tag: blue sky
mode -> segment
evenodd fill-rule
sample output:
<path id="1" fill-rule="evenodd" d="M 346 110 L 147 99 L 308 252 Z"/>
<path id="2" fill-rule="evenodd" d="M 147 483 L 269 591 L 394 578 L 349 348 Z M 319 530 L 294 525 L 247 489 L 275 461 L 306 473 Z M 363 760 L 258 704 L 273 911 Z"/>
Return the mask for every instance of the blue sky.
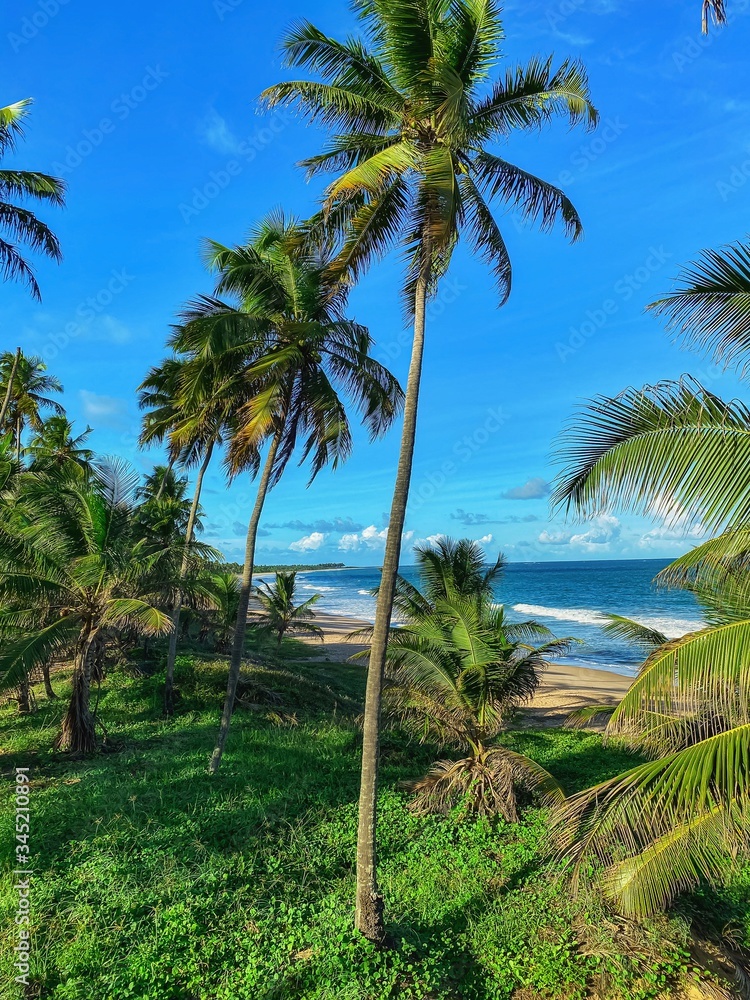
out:
<path id="1" fill-rule="evenodd" d="M 513 560 L 676 556 L 695 540 L 620 512 L 584 525 L 550 519 L 547 490 L 554 473 L 553 442 L 581 399 L 691 372 L 726 398 L 744 392 L 734 379 L 675 346 L 643 306 L 669 289 L 680 266 L 700 250 L 742 237 L 750 192 L 750 102 L 743 86 L 750 21 L 748 0 L 735 2 L 729 28 L 701 37 L 699 0 L 513 0 L 505 9 L 505 57 L 511 64 L 537 54 L 584 58 L 602 123 L 593 135 L 560 126 L 511 141 L 502 155 L 565 187 L 585 221 L 585 241 L 571 247 L 560 234 L 540 234 L 500 215 L 515 267 L 510 303 L 498 311 L 484 266 L 460 251 L 430 313 L 419 436 L 407 530 L 411 541 L 443 533 L 483 539 L 489 553 L 501 548 Z M 37 102 L 17 163 L 63 175 L 70 186 L 66 210 L 45 212 L 64 245 L 63 265 L 38 264 L 43 304 L 8 283 L 0 291 L 0 348 L 43 354 L 65 386 L 64 404 L 79 426 L 94 426 L 93 445 L 101 453 L 125 455 L 145 471 L 159 456 L 136 449 L 139 419 L 134 391 L 148 368 L 162 357 L 169 325 L 185 300 L 211 287 L 198 257 L 201 237 L 239 243 L 252 223 L 276 205 L 306 216 L 316 201 L 295 161 L 320 149 L 322 134 L 290 116 L 258 114 L 256 96 L 283 75 L 276 45 L 289 23 L 306 16 L 332 35 L 355 28 L 344 0 L 275 0 L 186 0 L 178 6 L 139 1 L 109 7 L 89 0 L 21 0 L 3 15 L 0 67 L 3 104 L 31 96 Z M 337 474 L 322 473 L 308 490 L 306 471 L 292 468 L 269 498 L 259 556 L 266 561 L 335 561 L 372 566 L 380 561 L 398 447 L 398 432 L 373 445 L 358 432 L 354 456 Z M 409 340 L 400 315 L 398 261 L 378 264 L 352 296 L 352 312 L 375 335 L 377 356 L 405 380 Z M 239 480 L 228 490 L 218 462 L 206 479 L 206 538 L 238 558 L 254 490 L 251 481 Z"/>

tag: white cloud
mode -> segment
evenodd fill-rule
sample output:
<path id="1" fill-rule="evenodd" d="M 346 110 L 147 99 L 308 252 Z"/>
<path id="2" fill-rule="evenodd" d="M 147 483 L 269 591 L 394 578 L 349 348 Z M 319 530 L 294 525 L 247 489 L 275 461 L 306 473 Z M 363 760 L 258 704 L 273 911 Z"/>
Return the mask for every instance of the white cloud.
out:
<path id="1" fill-rule="evenodd" d="M 542 498 L 546 496 L 550 493 L 550 485 L 547 481 L 540 477 L 534 477 L 527 480 L 523 485 L 515 487 L 501 494 L 502 498 L 506 499 L 525 500 Z"/>
<path id="2" fill-rule="evenodd" d="M 569 544 L 571 537 L 570 533 L 560 531 L 556 532 L 551 532 L 545 529 L 538 535 L 538 543 L 545 545 L 565 545 Z"/>
<path id="3" fill-rule="evenodd" d="M 290 551 L 303 552 L 313 551 L 319 549 L 325 541 L 326 535 L 320 532 L 312 532 L 310 535 L 304 536 L 295 542 L 292 542 L 289 546 Z"/>
<path id="4" fill-rule="evenodd" d="M 702 525 L 696 525 L 689 529 L 664 525 L 649 531 L 642 535 L 638 542 L 638 546 L 643 549 L 662 549 L 666 546 L 685 547 L 685 543 L 691 541 L 699 541 L 706 537 L 707 531 Z"/>
<path id="5" fill-rule="evenodd" d="M 619 539 L 621 534 L 621 525 L 619 520 L 611 515 L 601 515 L 594 520 L 590 529 L 583 533 L 571 535 L 570 546 L 580 548 L 588 552 L 600 552 L 609 547 L 610 543 Z"/>
<path id="6" fill-rule="evenodd" d="M 372 550 L 373 551 L 384 549 L 388 533 L 388 528 L 378 529 L 375 525 L 371 525 L 358 532 L 345 533 L 340 539 L 338 545 L 339 550 L 351 552 Z M 403 534 L 403 542 L 410 541 L 414 533 L 410 531 Z"/>
<path id="7" fill-rule="evenodd" d="M 489 533 L 478 540 L 479 544 L 488 545 L 492 543 L 494 539 L 493 533 Z"/>
<path id="8" fill-rule="evenodd" d="M 86 390 L 80 390 L 79 395 L 81 399 L 85 418 L 95 423 L 106 424 L 118 423 L 127 413 L 127 403 L 124 399 L 102 395 Z"/>
<path id="9" fill-rule="evenodd" d="M 240 150 L 241 143 L 231 130 L 227 122 L 215 109 L 211 109 L 207 116 L 198 123 L 198 133 L 205 144 L 221 154 L 237 154 Z"/>

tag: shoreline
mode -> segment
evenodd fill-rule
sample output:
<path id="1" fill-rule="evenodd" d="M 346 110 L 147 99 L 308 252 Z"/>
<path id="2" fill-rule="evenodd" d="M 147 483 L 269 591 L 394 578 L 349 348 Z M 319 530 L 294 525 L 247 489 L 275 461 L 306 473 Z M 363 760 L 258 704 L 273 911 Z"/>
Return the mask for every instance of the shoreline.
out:
<path id="1" fill-rule="evenodd" d="M 531 702 L 519 710 L 520 726 L 543 727 L 562 725 L 569 713 L 584 707 L 617 704 L 632 684 L 634 677 L 612 671 L 552 661 L 542 676 L 540 686 Z M 323 650 L 330 660 L 342 663 L 358 651 L 364 648 L 364 644 L 349 640 L 348 634 L 359 629 L 372 627 L 372 622 L 321 609 L 316 612 L 315 622 L 323 631 L 323 642 L 313 637 L 301 637 L 304 642 Z M 594 731 L 602 726 L 589 726 Z"/>

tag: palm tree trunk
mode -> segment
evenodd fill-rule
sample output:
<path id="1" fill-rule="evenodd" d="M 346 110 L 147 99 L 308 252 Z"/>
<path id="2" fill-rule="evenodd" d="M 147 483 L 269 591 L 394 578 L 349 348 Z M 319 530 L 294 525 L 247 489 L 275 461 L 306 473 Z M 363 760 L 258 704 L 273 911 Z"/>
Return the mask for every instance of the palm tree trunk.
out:
<path id="1" fill-rule="evenodd" d="M 30 679 L 28 673 L 20 682 L 17 689 L 17 697 L 19 714 L 29 714 L 32 710 Z"/>
<path id="2" fill-rule="evenodd" d="M 257 533 L 281 437 L 281 431 L 277 430 L 273 438 L 266 459 L 254 507 L 248 527 L 243 574 L 239 594 L 239 604 L 233 639 L 226 696 L 222 716 L 217 742 L 210 761 L 209 772 L 214 775 L 219 767 L 230 725 L 233 711 L 243 654 L 252 581 Z"/>
<path id="3" fill-rule="evenodd" d="M 16 421 L 15 430 L 16 461 L 16 463 L 20 466 L 21 456 L 21 447 L 22 425 L 21 417 L 19 416 Z"/>
<path id="4" fill-rule="evenodd" d="M 162 479 L 154 499 L 158 501 L 161 499 L 168 477 L 170 474 L 174 465 L 175 459 L 170 453 L 165 474 Z"/>
<path id="5" fill-rule="evenodd" d="M 376 863 L 376 828 L 381 704 L 386 650 L 392 611 L 412 469 L 424 345 L 426 304 L 430 275 L 430 261 L 429 241 L 425 239 L 425 258 L 415 292 L 414 337 L 405 398 L 404 421 L 396 479 L 391 509 L 369 661 L 365 701 L 357 846 L 357 880 L 355 926 L 370 941 L 381 944 L 384 940 L 383 899 L 378 890 Z"/>
<path id="6" fill-rule="evenodd" d="M 96 734 L 94 718 L 90 710 L 90 690 L 92 666 L 92 646 L 97 634 L 95 630 L 86 634 L 80 642 L 73 673 L 72 683 L 73 689 L 70 702 L 55 744 L 57 749 L 66 750 L 76 753 L 89 753 L 96 749 Z"/>
<path id="7" fill-rule="evenodd" d="M 170 634 L 165 683 L 164 698 L 164 715 L 172 715 L 174 711 L 174 671 L 177 651 L 179 622 L 183 599 L 182 586 L 186 577 L 189 565 L 190 546 L 192 542 L 204 477 L 211 460 L 214 445 L 212 441 L 207 448 L 203 463 L 198 471 L 194 495 L 187 524 L 185 545 L 181 565 L 178 590 L 174 608 L 171 615 L 172 623 L 172 630 Z"/>
<path id="8" fill-rule="evenodd" d="M 50 663 L 47 661 L 42 664 L 42 670 L 45 692 L 48 699 L 56 699 L 57 695 L 51 685 L 50 672 Z"/>
<path id="9" fill-rule="evenodd" d="M 2 406 L 0 409 L 0 432 L 1 432 L 12 397 L 13 383 L 20 359 L 21 355 L 21 348 L 19 347 L 16 352 L 10 374 L 8 384 Z"/>

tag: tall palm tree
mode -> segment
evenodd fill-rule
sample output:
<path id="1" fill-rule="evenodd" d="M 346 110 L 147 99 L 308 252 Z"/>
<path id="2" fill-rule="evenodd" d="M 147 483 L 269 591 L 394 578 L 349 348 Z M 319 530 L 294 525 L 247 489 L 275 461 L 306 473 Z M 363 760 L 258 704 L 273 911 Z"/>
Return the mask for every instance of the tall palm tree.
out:
<path id="1" fill-rule="evenodd" d="M 203 484 L 216 447 L 221 446 L 231 413 L 232 399 L 220 393 L 221 377 L 212 359 L 194 353 L 170 358 L 153 368 L 139 388 L 141 408 L 145 410 L 140 443 L 144 446 L 168 439 L 169 467 L 178 461 L 183 468 L 198 466 L 192 502 L 185 527 L 183 550 L 179 574 L 180 583 L 184 584 L 191 566 L 191 550 L 198 518 Z M 177 587 L 172 614 L 173 627 L 170 634 L 165 677 L 164 712 L 168 716 L 174 712 L 174 674 L 179 633 L 179 622 L 183 601 L 183 585 Z M 177 327 L 172 340 L 173 344 L 179 341 L 180 331 Z"/>
<path id="2" fill-rule="evenodd" d="M 631 388 L 613 398 L 600 397 L 587 406 L 563 439 L 565 465 L 552 500 L 581 516 L 624 508 L 716 534 L 673 562 L 657 577 L 663 583 L 693 590 L 705 606 L 710 627 L 660 646 L 647 658 L 633 686 L 613 714 L 607 730 L 655 759 L 573 798 L 560 813 L 563 846 L 575 857 L 579 869 L 593 854 L 605 863 L 604 887 L 624 912 L 637 917 L 665 907 L 678 893 L 704 879 L 719 880 L 736 851 L 746 850 L 747 806 L 750 777 L 750 504 L 746 490 L 750 468 L 750 409 L 740 400 L 726 402 L 688 378 L 638 390 Z M 650 306 L 690 343 L 712 351 L 716 360 L 746 371 L 750 341 L 750 257 L 746 246 L 739 244 L 705 253 L 684 271 L 674 292 Z"/>
<path id="3" fill-rule="evenodd" d="M 73 424 L 66 416 L 56 415 L 46 419 L 30 442 L 27 449 L 36 467 L 60 466 L 71 462 L 85 472 L 89 470 L 94 456 L 94 452 L 84 446 L 93 429 L 87 426 L 85 431 L 78 435 L 74 434 Z"/>
<path id="4" fill-rule="evenodd" d="M 0 612 L 0 685 L 6 688 L 14 685 L 57 652 L 71 653 L 74 663 L 72 696 L 57 739 L 57 747 L 86 754 L 96 747 L 96 723 L 90 708 L 91 675 L 98 645 L 119 628 L 127 627 L 146 634 L 164 633 L 170 628 L 170 619 L 154 606 L 145 583 L 144 565 L 133 555 L 133 509 L 135 480 L 108 468 L 99 468 L 96 478 L 89 481 L 66 481 L 54 476 L 26 474 L 13 501 L 0 509 Z"/>
<path id="5" fill-rule="evenodd" d="M 16 459 L 20 463 L 23 431 L 27 425 L 39 433 L 43 426 L 42 410 L 52 410 L 54 414 L 61 417 L 65 415 L 63 407 L 46 394 L 63 391 L 62 383 L 55 377 L 47 374 L 47 366 L 40 357 L 7 352 L 0 354 L 0 398 L 10 391 L 9 402 L 5 411 L 5 425 L 0 427 L 0 433 L 11 431 L 14 436 Z"/>
<path id="6" fill-rule="evenodd" d="M 495 197 L 546 231 L 559 220 L 570 239 L 579 239 L 583 230 L 577 211 L 562 191 L 489 150 L 495 144 L 504 144 L 515 130 L 533 132 L 560 114 L 572 124 L 595 125 L 598 116 L 591 103 L 585 70 L 580 63 L 568 61 L 553 69 L 552 59 L 533 59 L 528 65 L 508 68 L 503 78 L 491 79 L 499 60 L 503 31 L 498 0 L 354 0 L 363 22 L 365 40 L 336 41 L 304 21 L 283 41 L 288 65 L 315 72 L 323 81 L 296 80 L 279 84 L 263 93 L 267 106 L 294 105 L 335 134 L 325 151 L 304 161 L 309 173 L 340 172 L 327 191 L 321 217 L 329 231 L 340 238 L 339 270 L 355 281 L 373 260 L 398 245 L 406 256 L 405 305 L 414 327 L 401 446 L 382 572 L 366 694 L 357 857 L 357 928 L 372 940 L 382 940 L 384 933 L 377 882 L 375 846 L 380 704 L 387 643 L 411 475 L 423 357 L 427 300 L 435 293 L 461 235 L 492 270 L 501 305 L 511 292 L 511 264 L 507 247 L 489 204 Z"/>
<path id="7" fill-rule="evenodd" d="M 279 646 L 287 633 L 301 633 L 323 638 L 323 631 L 314 621 L 315 616 L 314 605 L 320 600 L 321 594 L 316 594 L 296 605 L 296 571 L 277 571 L 272 585 L 262 581 L 257 590 L 257 596 L 262 608 L 257 623 L 275 635 Z"/>
<path id="8" fill-rule="evenodd" d="M 249 521 L 237 619 L 220 730 L 210 764 L 211 774 L 218 770 L 230 725 L 244 648 L 257 533 L 267 493 L 278 481 L 300 443 L 300 463 L 310 458 L 311 481 L 326 464 L 335 468 L 349 456 L 353 441 L 344 397 L 348 398 L 360 413 L 372 439 L 384 433 L 400 411 L 403 393 L 394 377 L 369 355 L 372 342 L 367 330 L 344 314 L 348 287 L 334 271 L 327 251 L 309 241 L 298 221 L 273 212 L 257 226 L 244 246 L 229 248 L 210 241 L 206 248 L 207 263 L 217 274 L 216 296 L 232 296 L 233 303 L 207 297 L 196 302 L 175 345 L 180 350 L 193 351 L 198 345 L 205 354 L 218 356 L 217 364 L 238 372 L 234 380 L 235 420 L 227 461 L 231 477 L 245 471 L 260 472 L 260 453 L 266 447 L 255 504 Z"/>
<path id="9" fill-rule="evenodd" d="M 26 208 L 9 203 L 12 197 L 48 202 L 58 206 L 64 205 L 65 184 L 61 180 L 39 172 L 4 167 L 0 172 L 0 229 L 7 234 L 7 239 L 0 235 L 0 273 L 4 280 L 17 280 L 27 285 L 34 299 L 41 300 L 41 293 L 33 270 L 19 248 L 19 244 L 25 244 L 31 249 L 59 262 L 62 256 L 58 239 L 47 226 Z M 15 150 L 18 140 L 23 136 L 24 122 L 28 115 L 33 100 L 26 99 L 0 109 L 0 157 Z"/>

